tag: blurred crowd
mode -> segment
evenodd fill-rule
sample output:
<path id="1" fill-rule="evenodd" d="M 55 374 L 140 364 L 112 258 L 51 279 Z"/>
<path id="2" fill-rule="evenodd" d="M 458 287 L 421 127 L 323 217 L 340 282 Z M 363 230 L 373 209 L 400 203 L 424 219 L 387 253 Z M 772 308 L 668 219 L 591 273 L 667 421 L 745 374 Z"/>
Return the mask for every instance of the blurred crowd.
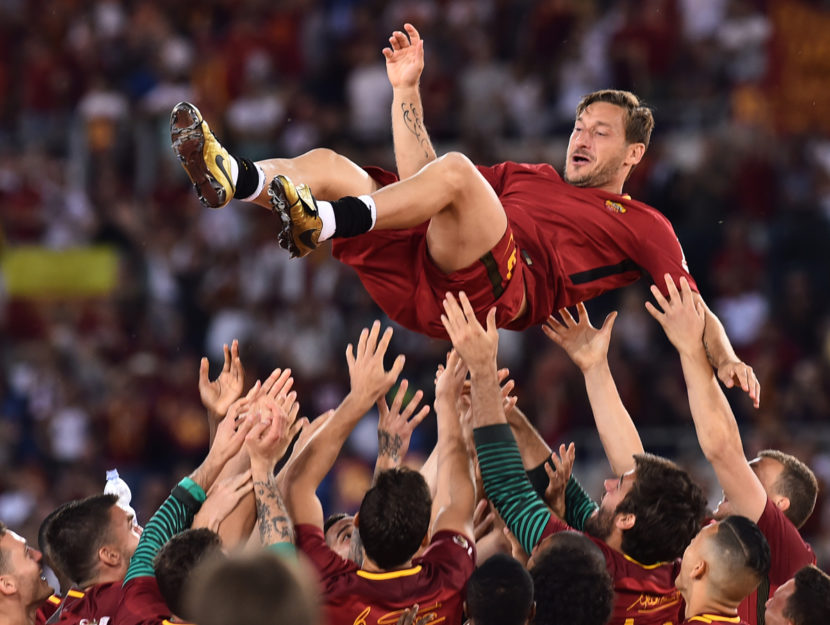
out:
<path id="1" fill-rule="evenodd" d="M 359 163 L 394 167 L 389 116 L 391 96 L 381 52 L 391 32 L 412 21 L 425 40 L 426 66 L 421 84 L 426 124 L 439 153 L 456 148 L 482 164 L 506 160 L 561 163 L 579 97 L 601 87 L 632 89 L 654 107 L 657 125 L 649 152 L 626 186 L 629 194 L 658 208 L 672 221 L 701 292 L 723 321 L 739 355 L 755 368 L 763 388 L 759 411 L 740 392 L 730 395 L 750 456 L 770 446 L 796 454 L 830 485 L 830 121 L 830 57 L 826 46 L 830 2 L 815 0 L 212 0 L 170 3 L 159 0 L 3 0 L 0 6 L 0 247 L 4 269 L 0 311 L 0 518 L 32 538 L 41 519 L 60 502 L 101 490 L 105 469 L 116 466 L 132 487 L 140 520 L 153 511 L 176 478 L 187 473 L 203 455 L 209 432 L 197 389 L 199 358 L 207 354 L 216 374 L 224 344 L 238 338 L 248 381 L 264 377 L 275 366 L 292 367 L 304 413 L 311 417 L 335 406 L 348 390 L 343 349 L 379 312 L 350 270 L 320 251 L 303 261 L 293 261 L 276 245 L 274 216 L 258 207 L 235 202 L 219 212 L 202 208 L 170 149 L 167 118 L 174 103 L 194 101 L 230 151 L 254 159 L 297 155 L 316 146 L 332 147 Z M 593 319 L 619 309 L 611 353 L 613 375 L 649 449 L 697 468 L 705 464 L 696 443 L 677 355 L 644 309 L 648 285 L 647 280 L 589 304 Z M 576 473 L 588 487 L 605 472 L 580 373 L 537 329 L 520 334 L 503 332 L 499 357 L 517 383 L 519 404 L 550 442 L 577 440 Z M 331 509 L 353 509 L 369 483 L 376 450 L 376 421 L 358 427 L 323 496 Z M 399 329 L 392 349 L 406 354 L 410 388 L 428 388 L 448 345 Z M 803 531 L 825 569 L 830 563 L 830 500 L 821 494 L 815 513 Z M 435 424 L 428 419 L 415 433 L 412 450 L 428 452 L 435 440 Z M 115 264 L 94 290 L 87 282 L 102 269 L 94 256 L 68 252 L 103 250 Z M 48 276 L 62 267 L 78 279 L 56 285 Z M 25 250 L 32 263 L 13 263 Z"/>

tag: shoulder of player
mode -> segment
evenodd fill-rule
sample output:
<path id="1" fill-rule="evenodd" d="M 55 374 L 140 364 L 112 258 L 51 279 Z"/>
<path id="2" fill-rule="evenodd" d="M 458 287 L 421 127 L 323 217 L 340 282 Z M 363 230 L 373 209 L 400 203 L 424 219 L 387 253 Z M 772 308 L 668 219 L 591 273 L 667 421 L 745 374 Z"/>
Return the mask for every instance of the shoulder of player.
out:
<path id="1" fill-rule="evenodd" d="M 772 500 L 768 498 L 767 503 L 761 516 L 758 520 L 757 525 L 766 538 L 770 545 L 774 562 L 779 559 L 786 559 L 790 561 L 795 558 L 808 562 L 815 562 L 816 558 L 810 545 L 804 540 L 799 531 L 781 509 L 776 506 Z"/>
<path id="2" fill-rule="evenodd" d="M 450 557 L 454 558 L 458 558 L 460 553 L 464 553 L 467 557 L 475 559 L 475 550 L 474 541 L 470 538 L 459 532 L 451 530 L 442 530 L 433 535 L 427 548 L 420 557 L 414 558 L 413 563 L 425 562 L 434 559 L 440 559 L 446 554 L 451 554 Z"/>

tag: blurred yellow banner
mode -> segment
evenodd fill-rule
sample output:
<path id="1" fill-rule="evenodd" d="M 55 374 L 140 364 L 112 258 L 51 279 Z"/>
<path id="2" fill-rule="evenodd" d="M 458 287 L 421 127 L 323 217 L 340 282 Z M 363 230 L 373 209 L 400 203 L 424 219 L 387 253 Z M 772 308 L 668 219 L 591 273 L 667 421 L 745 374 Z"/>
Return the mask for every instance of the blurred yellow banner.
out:
<path id="1" fill-rule="evenodd" d="M 116 285 L 118 269 L 118 256 L 114 248 L 107 246 L 98 246 L 57 250 L 35 246 L 7 247 L 0 263 L 7 293 L 11 297 L 72 297 L 99 296 L 109 294 Z"/>

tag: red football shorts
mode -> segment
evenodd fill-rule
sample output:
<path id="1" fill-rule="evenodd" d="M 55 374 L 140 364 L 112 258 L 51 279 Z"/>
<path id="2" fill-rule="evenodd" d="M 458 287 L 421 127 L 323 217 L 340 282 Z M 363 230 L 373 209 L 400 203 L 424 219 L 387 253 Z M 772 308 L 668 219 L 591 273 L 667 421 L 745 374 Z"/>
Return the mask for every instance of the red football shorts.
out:
<path id="1" fill-rule="evenodd" d="M 333 240 L 332 253 L 335 258 L 354 269 L 370 296 L 391 319 L 411 330 L 437 338 L 448 339 L 440 319 L 443 309 L 442 302 L 447 291 L 456 293 L 463 290 L 468 297 L 480 322 L 484 323 L 487 313 L 492 306 L 497 306 L 497 326 L 509 327 L 510 321 L 519 313 L 524 297 L 523 263 L 509 223 L 504 234 L 495 247 L 477 261 L 465 268 L 448 274 L 443 273 L 430 258 L 426 243 L 427 222 L 416 227 L 402 230 L 371 231 L 356 237 Z M 377 168 L 370 167 L 365 169 L 382 187 L 398 180 L 396 174 Z"/>

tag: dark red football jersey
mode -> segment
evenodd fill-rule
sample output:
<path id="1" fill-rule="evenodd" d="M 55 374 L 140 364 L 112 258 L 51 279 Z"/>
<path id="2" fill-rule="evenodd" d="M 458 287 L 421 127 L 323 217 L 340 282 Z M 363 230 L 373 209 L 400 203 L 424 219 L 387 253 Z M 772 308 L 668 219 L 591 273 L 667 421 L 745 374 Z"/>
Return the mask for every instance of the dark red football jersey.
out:
<path id="1" fill-rule="evenodd" d="M 171 612 L 159 590 L 155 576 L 141 576 L 132 579 L 123 586 L 123 595 L 116 614 L 115 623 L 119 625 L 170 625 Z"/>
<path id="2" fill-rule="evenodd" d="M 675 586 L 675 580 L 680 570 L 680 559 L 649 565 L 644 565 L 625 555 L 609 547 L 604 541 L 588 536 L 600 549 L 605 557 L 607 567 L 613 581 L 615 595 L 612 616 L 608 625 L 678 625 L 681 619 L 682 598 Z M 556 532 L 573 529 L 552 514 L 540 540 Z"/>
<path id="3" fill-rule="evenodd" d="M 51 594 L 37 610 L 35 616 L 35 625 L 44 625 L 49 618 L 53 615 L 60 606 L 62 602 L 62 597 L 56 594 Z"/>
<path id="4" fill-rule="evenodd" d="M 767 581 L 762 581 L 760 589 L 763 594 L 761 598 L 762 610 L 767 598 L 772 596 L 777 588 L 794 576 L 797 571 L 807 565 L 816 563 L 816 557 L 811 548 L 802 538 L 797 528 L 769 498 L 757 524 L 769 543 L 771 558 L 770 568 Z M 750 625 L 758 625 L 758 589 L 747 597 L 739 606 L 739 616 Z M 765 590 L 768 583 L 768 592 Z"/>
<path id="5" fill-rule="evenodd" d="M 505 211 L 511 236 L 518 252 L 506 266 L 527 295 L 527 313 L 514 321 L 499 324 L 515 331 L 543 323 L 550 313 L 634 282 L 644 274 L 666 294 L 664 275 L 668 272 L 676 281 L 685 276 L 695 292 L 697 287 L 688 270 L 682 248 L 669 221 L 654 208 L 623 195 L 567 184 L 549 164 L 525 164 L 506 162 L 490 167 L 478 166 L 478 171 L 494 189 Z M 439 318 L 444 292 L 471 289 L 478 293 L 496 273 L 485 259 L 457 272 L 441 275 L 430 259 L 425 243 L 426 223 L 407 230 L 372 231 L 356 237 L 332 240 L 333 257 L 354 268 L 370 295 L 389 316 L 406 327 L 431 336 L 447 338 Z M 522 289 L 506 287 L 504 271 L 498 271 L 493 295 L 474 304 L 477 316 L 483 317 L 493 304 L 518 312 Z M 366 169 L 381 186 L 396 181 L 396 175 L 376 168 Z"/>
<path id="6" fill-rule="evenodd" d="M 301 524 L 295 527 L 298 548 L 310 558 L 320 577 L 325 605 L 326 623 L 330 625 L 395 625 L 403 610 L 417 603 L 419 607 L 418 617 L 431 613 L 436 614 L 430 624 L 443 623 L 455 625 L 461 622 L 464 591 L 467 581 L 475 568 L 475 549 L 471 540 L 459 533 L 446 531 L 436 533 L 423 555 L 413 560 L 411 568 L 381 573 L 371 573 L 358 568 L 356 564 L 340 557 L 326 545 L 322 529 L 313 525 Z"/>
<path id="7" fill-rule="evenodd" d="M 60 610 L 60 615 L 51 622 L 63 625 L 78 625 L 82 622 L 104 625 L 114 620 L 117 608 L 120 602 L 122 593 L 122 582 L 111 582 L 113 583 L 96 584 L 84 590 L 71 589 L 67 591 L 66 597 Z"/>

